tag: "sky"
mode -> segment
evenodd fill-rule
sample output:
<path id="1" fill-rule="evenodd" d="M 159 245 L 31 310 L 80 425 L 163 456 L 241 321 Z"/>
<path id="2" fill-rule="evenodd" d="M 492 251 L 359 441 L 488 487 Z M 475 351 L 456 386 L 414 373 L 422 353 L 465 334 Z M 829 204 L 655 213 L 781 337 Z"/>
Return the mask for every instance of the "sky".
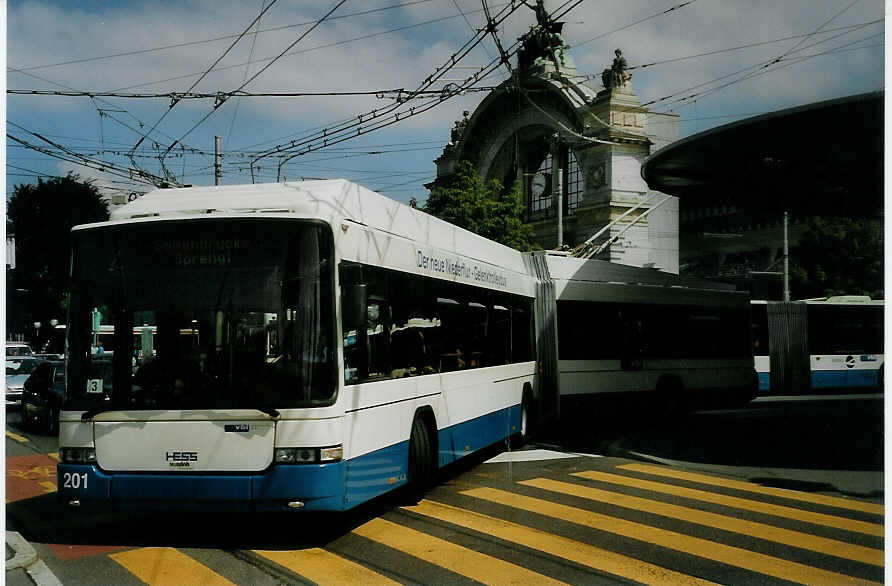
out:
<path id="1" fill-rule="evenodd" d="M 493 87 L 509 76 L 491 36 L 465 51 L 486 22 L 484 7 L 500 22 L 496 33 L 506 51 L 535 23 L 534 11 L 520 1 L 488 0 L 193 0 L 87 1 L 11 0 L 6 3 L 6 188 L 72 172 L 95 182 L 105 194 L 142 194 L 164 179 L 176 184 L 213 185 L 215 135 L 222 138 L 222 184 L 343 177 L 402 201 L 427 199 L 425 184 L 435 178 L 435 160 L 450 137 L 451 125 L 486 96 L 485 91 L 471 91 L 440 101 L 442 88 L 486 71 L 472 87 Z M 545 0 L 548 11 L 564 15 L 564 40 L 580 74 L 592 75 L 591 86 L 600 90 L 600 72 L 611 64 L 615 48 L 621 48 L 630 68 L 635 94 L 653 111 L 678 113 L 682 137 L 761 113 L 884 88 L 884 2 L 877 0 Z M 399 102 L 393 89 L 415 90 L 422 87 L 435 93 Z M 380 112 L 401 112 L 400 120 L 375 130 L 387 117 Z M 213 97 L 173 100 L 170 94 L 190 92 Z M 282 96 L 230 95 L 238 90 L 246 94 L 288 94 Z"/>

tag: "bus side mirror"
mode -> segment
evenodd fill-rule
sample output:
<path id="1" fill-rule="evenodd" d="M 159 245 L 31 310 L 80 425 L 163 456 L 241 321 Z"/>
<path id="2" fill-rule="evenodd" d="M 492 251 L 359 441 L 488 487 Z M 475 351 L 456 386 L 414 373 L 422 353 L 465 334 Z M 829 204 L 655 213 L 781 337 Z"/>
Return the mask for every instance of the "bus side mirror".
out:
<path id="1" fill-rule="evenodd" d="M 368 290 L 366 284 L 346 284 L 342 286 L 341 302 L 342 318 L 342 326 L 344 331 L 359 329 L 366 325 L 367 313 Z"/>

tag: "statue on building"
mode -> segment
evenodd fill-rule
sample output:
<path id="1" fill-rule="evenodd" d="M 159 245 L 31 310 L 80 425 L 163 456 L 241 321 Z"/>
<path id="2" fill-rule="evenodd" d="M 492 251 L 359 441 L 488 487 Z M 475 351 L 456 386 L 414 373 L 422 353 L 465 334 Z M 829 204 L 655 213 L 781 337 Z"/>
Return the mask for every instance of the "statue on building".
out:
<path id="1" fill-rule="evenodd" d="M 562 39 L 561 34 L 564 23 L 554 21 L 544 6 L 544 0 L 536 0 L 535 6 L 531 6 L 526 0 L 522 0 L 523 4 L 533 9 L 536 15 L 537 24 L 531 28 L 530 32 L 518 39 L 523 42 L 518 52 L 518 67 L 522 73 L 528 71 L 541 59 L 547 59 L 553 62 L 556 68 L 560 69 L 564 64 L 565 60 L 564 55 L 567 46 Z"/>
<path id="2" fill-rule="evenodd" d="M 612 66 L 606 69 L 602 72 L 602 82 L 605 88 L 610 89 L 622 87 L 631 79 L 632 74 L 627 71 L 627 63 L 620 49 L 615 49 L 615 57 Z"/>
<path id="3" fill-rule="evenodd" d="M 448 154 L 454 150 L 456 146 L 462 139 L 469 125 L 469 111 L 463 111 L 463 118 L 455 122 L 451 131 L 450 141 L 444 149 L 444 154 Z"/>

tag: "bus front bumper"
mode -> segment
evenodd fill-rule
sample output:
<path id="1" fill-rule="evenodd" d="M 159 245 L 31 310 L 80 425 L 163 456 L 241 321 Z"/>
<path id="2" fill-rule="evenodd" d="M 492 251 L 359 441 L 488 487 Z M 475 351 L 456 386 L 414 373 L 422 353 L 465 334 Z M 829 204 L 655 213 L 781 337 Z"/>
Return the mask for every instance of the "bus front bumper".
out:
<path id="1" fill-rule="evenodd" d="M 284 511 L 344 511 L 344 495 L 345 461 L 331 463 L 299 465 L 275 465 L 258 474 L 196 474 L 106 473 L 94 464 L 75 464 L 61 463 L 57 465 L 57 483 L 62 504 L 75 508 L 111 510 L 257 511 L 261 512 Z"/>

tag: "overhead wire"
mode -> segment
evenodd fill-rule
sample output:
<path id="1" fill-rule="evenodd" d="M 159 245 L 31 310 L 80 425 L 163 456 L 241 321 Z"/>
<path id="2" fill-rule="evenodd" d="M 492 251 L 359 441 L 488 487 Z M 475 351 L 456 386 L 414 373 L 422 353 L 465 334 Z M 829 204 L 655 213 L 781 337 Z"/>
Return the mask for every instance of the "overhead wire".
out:
<path id="1" fill-rule="evenodd" d="M 329 17 L 335 11 L 347 1 L 341 0 L 322 17 L 315 22 L 308 30 L 303 33 L 283 51 L 269 62 L 234 91 L 240 91 L 252 82 L 283 56 L 292 48 Z M 162 162 L 166 155 L 177 143 L 184 139 L 199 126 L 205 122 L 225 101 L 225 99 L 215 104 L 212 110 L 210 111 L 177 140 L 172 143 L 161 157 Z"/>
<path id="2" fill-rule="evenodd" d="M 213 38 L 166 45 L 158 47 L 122 52 L 108 55 L 82 58 L 47 64 L 15 68 L 9 67 L 8 70 L 25 73 L 24 72 L 61 66 L 137 55 L 177 48 L 199 45 L 235 38 L 240 35 L 231 34 Z M 414 5 L 430 2 L 435 0 L 415 0 L 367 10 L 332 17 L 328 20 L 335 20 L 367 15 L 397 8 L 402 8 Z M 256 31 L 256 35 L 309 25 L 315 21 L 314 20 L 304 22 L 278 26 Z"/>
<path id="3" fill-rule="evenodd" d="M 468 77 L 460 84 L 454 84 L 438 98 L 399 112 L 400 102 L 388 107 L 370 111 L 351 118 L 349 122 L 327 127 L 318 132 L 298 137 L 286 144 L 276 146 L 257 158 L 258 159 L 297 150 L 291 157 L 297 156 L 357 137 L 390 125 L 399 121 L 401 115 L 404 119 L 422 113 L 450 98 L 461 93 L 463 88 L 472 86 L 492 72 L 494 63 L 497 66 L 501 64 L 501 57 L 482 67 L 474 74 Z M 411 98 L 417 92 L 428 88 L 462 59 L 486 37 L 487 29 L 479 31 L 451 56 L 449 62 L 437 68 L 434 74 L 429 76 L 414 90 L 406 97 Z M 498 25 L 520 7 L 516 5 L 509 5 L 502 9 L 495 20 Z M 322 141 L 314 145 L 313 141 Z"/>
<path id="4" fill-rule="evenodd" d="M 659 103 L 683 93 L 739 75 L 740 77 L 713 88 L 679 98 L 667 104 L 681 104 L 695 98 L 699 99 L 722 89 L 749 79 L 775 71 L 781 67 L 775 67 L 771 69 L 766 69 L 767 66 L 774 65 L 790 60 L 792 54 L 829 42 L 855 31 L 847 31 L 798 48 L 793 52 L 787 51 L 779 62 L 776 57 L 764 60 L 719 77 L 673 93 L 658 99 L 645 102 L 642 106 L 648 106 Z M 821 56 L 848 46 L 859 43 L 885 33 L 880 33 L 865 38 L 859 39 L 833 49 L 829 52 L 825 52 L 809 56 L 798 57 L 791 63 L 785 63 L 783 66 L 800 62 L 817 56 Z"/>
<path id="5" fill-rule="evenodd" d="M 668 13 L 682 8 L 695 2 L 697 0 L 688 0 L 670 8 L 651 15 L 640 19 L 618 28 L 598 35 L 594 37 L 571 46 L 570 48 L 577 48 L 609 35 L 613 34 L 632 27 L 636 25 Z"/>
<path id="6" fill-rule="evenodd" d="M 187 91 L 187 93 L 192 91 L 240 41 L 244 36 L 278 0 L 271 0 L 270 4 L 265 7 L 260 13 L 215 61 L 192 84 Z M 134 146 L 132 150 L 136 150 L 142 142 L 165 118 L 180 101 L 173 98 L 168 108 L 159 119 L 152 127 Z M 175 141 L 168 149 L 168 153 L 171 147 L 179 141 Z"/>
<path id="7" fill-rule="evenodd" d="M 242 99 L 238 98 L 236 104 L 227 134 L 226 138 L 223 143 L 223 145 L 227 145 L 231 136 L 237 117 L 241 100 Z M 256 29 L 253 35 L 248 58 L 249 62 L 253 58 L 257 37 L 257 31 Z M 250 65 L 246 66 L 243 81 L 247 79 L 248 74 L 250 70 Z M 263 13 L 266 0 L 261 0 L 261 14 Z M 259 28 L 259 19 L 255 27 Z"/>
<path id="8" fill-rule="evenodd" d="M 352 38 L 307 48 L 289 53 L 284 56 L 296 56 L 323 49 L 330 48 L 364 40 L 433 24 L 460 17 L 459 13 L 408 25 L 393 28 Z M 182 75 L 118 88 L 111 91 L 123 91 L 146 86 L 192 77 L 198 73 Z M 266 57 L 215 69 L 219 72 L 265 61 L 271 57 Z M 482 10 L 466 11 L 466 14 L 471 14 Z M 502 7 L 508 5 L 503 3 Z"/>
<path id="9" fill-rule="evenodd" d="M 688 60 L 703 57 L 762 46 L 799 38 L 813 36 L 812 32 L 799 35 L 794 35 L 771 40 L 752 43 L 690 55 L 682 57 L 671 58 L 638 65 L 629 66 L 628 70 L 644 69 L 649 67 Z M 850 32 L 854 32 L 871 25 L 884 22 L 883 18 L 855 25 L 850 25 L 822 31 L 824 33 L 836 32 L 844 30 Z M 595 76 L 585 76 L 590 79 Z"/>

